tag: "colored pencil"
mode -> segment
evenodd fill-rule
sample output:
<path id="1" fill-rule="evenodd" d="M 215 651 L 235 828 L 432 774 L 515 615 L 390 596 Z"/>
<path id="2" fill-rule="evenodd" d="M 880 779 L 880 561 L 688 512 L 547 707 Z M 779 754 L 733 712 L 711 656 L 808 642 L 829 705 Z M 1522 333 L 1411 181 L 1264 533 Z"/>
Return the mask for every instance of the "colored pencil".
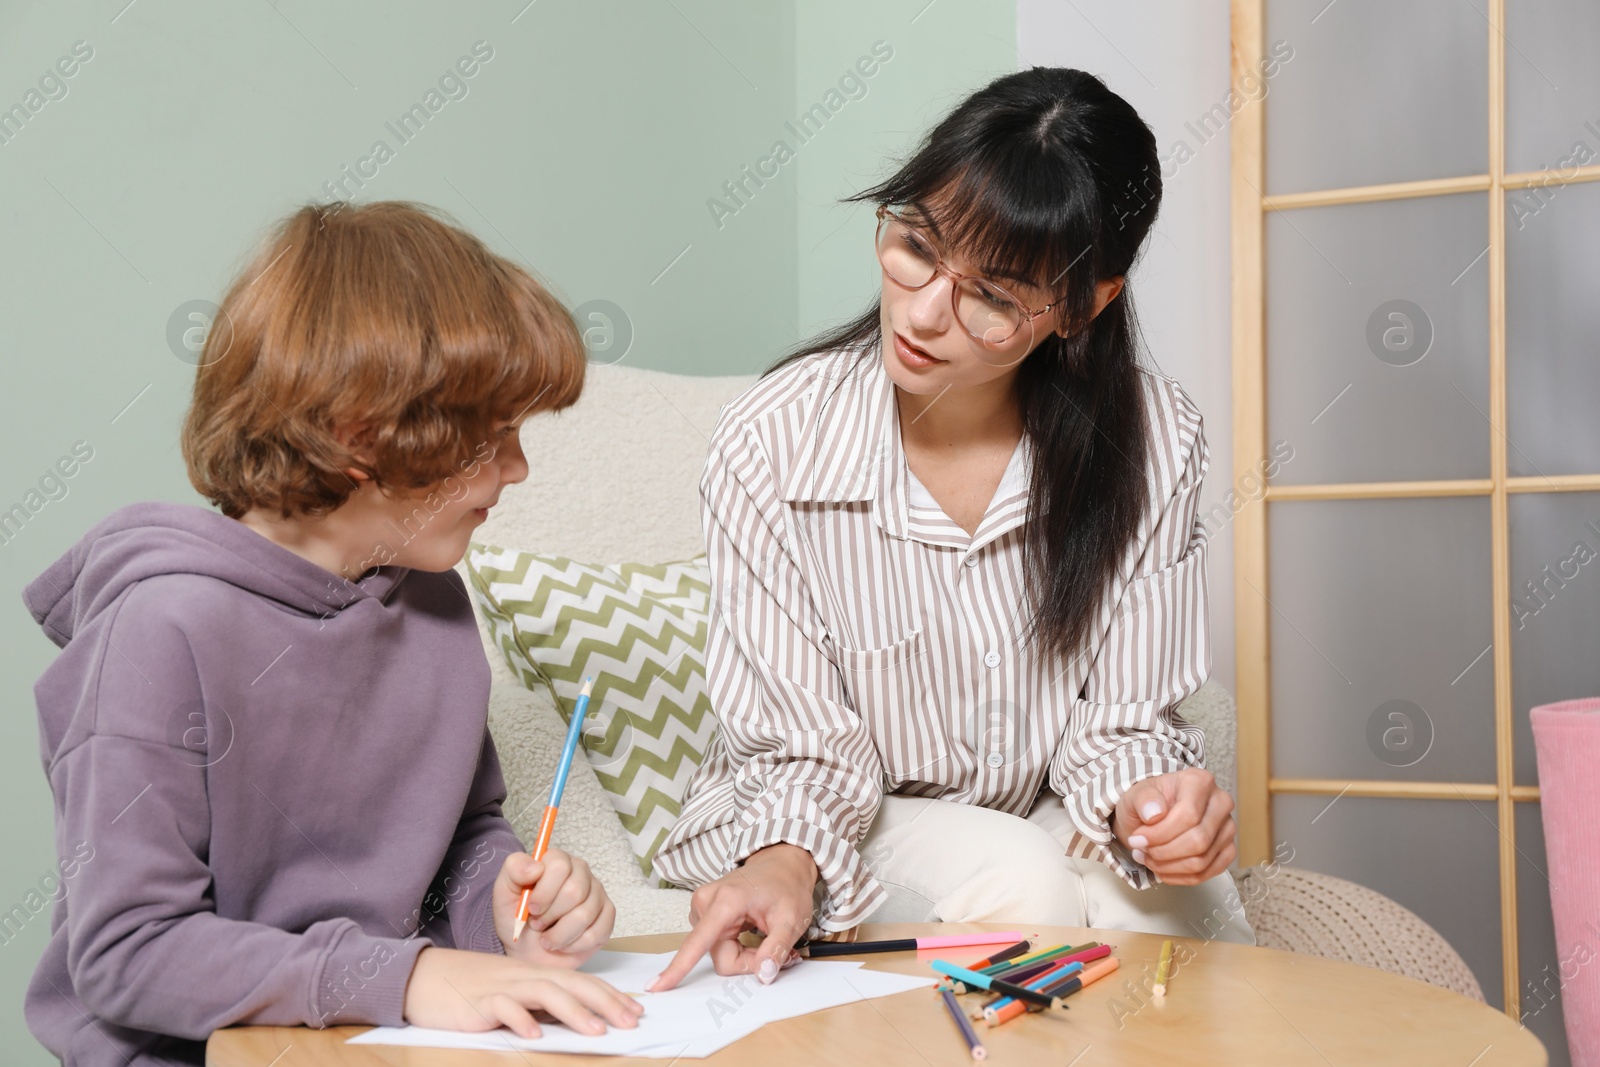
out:
<path id="1" fill-rule="evenodd" d="M 1050 960 L 1046 960 L 1041 963 L 1031 963 L 1024 968 L 1019 968 L 1014 971 L 1001 971 L 988 977 L 1002 977 L 1007 981 L 1017 985 L 1027 985 L 1026 978 L 1031 970 L 1033 974 L 1044 974 L 1039 968 L 1057 968 L 1064 963 L 1085 963 L 1110 955 L 1110 945 L 1087 944 Z"/>
<path id="2" fill-rule="evenodd" d="M 1026 1002 L 1048 1008 L 1062 1007 L 1059 1000 L 1020 986 L 971 971 L 943 960 L 935 960 L 930 964 L 936 972 L 948 975 L 971 987 L 991 990 L 1009 995 Z"/>
<path id="3" fill-rule="evenodd" d="M 585 681 L 574 707 L 564 745 L 557 767 L 546 809 L 543 815 L 532 854 L 534 860 L 541 860 L 548 849 L 561 799 L 581 734 L 593 687 L 593 677 L 588 677 Z M 518 941 L 529 920 L 529 908 L 532 886 L 527 886 L 521 896 L 515 922 L 513 941 Z"/>
<path id="4" fill-rule="evenodd" d="M 953 993 L 948 990 L 942 990 L 942 996 L 945 1004 L 969 1047 L 973 1060 L 982 1060 L 986 1058 L 987 1050 L 980 1041 L 976 1033 L 962 1011 Z"/>
<path id="5" fill-rule="evenodd" d="M 1025 956 L 991 965 L 985 968 L 971 967 L 974 972 L 1011 981 L 1028 973 L 1037 973 L 1036 966 L 1088 948 L 1098 946 L 1098 942 L 1090 942 L 1080 946 L 1060 945 Z M 959 994 L 971 991 L 966 985 L 960 982 L 948 981 L 945 985 Z"/>
<path id="6" fill-rule="evenodd" d="M 1105 944 L 1092 944 L 1050 961 L 1045 966 L 1052 971 L 1075 962 L 1086 966 L 1091 962 L 1109 956 L 1113 947 Z M 1029 977 L 1025 982 L 1022 975 L 1013 975 L 1008 973 L 996 976 L 1017 984 L 1030 984 L 1034 979 Z M 1034 977 L 1043 977 L 1046 971 L 1037 971 Z"/>
<path id="7" fill-rule="evenodd" d="M 1170 974 L 1173 951 L 1173 941 L 1168 939 L 1163 941 L 1156 978 L 1152 991 L 1154 995 L 1160 997 L 1165 995 Z"/>
<path id="8" fill-rule="evenodd" d="M 1042 991 L 1049 995 L 1063 997 L 1070 995 L 1119 968 L 1120 963 L 1114 956 L 1095 962 L 1081 972 L 1050 984 Z M 1027 1010 L 1035 1010 L 1030 1005 Z"/>
<path id="9" fill-rule="evenodd" d="M 1024 987 L 1038 992 L 1044 992 L 1047 988 L 1079 973 L 1085 968 L 1083 963 L 1075 961 L 1063 964 L 1026 982 Z M 1002 996 L 982 1006 L 978 1016 L 988 1017 L 995 1011 L 1014 1001 L 1011 996 Z"/>
<path id="10" fill-rule="evenodd" d="M 984 968 L 1011 960 L 1028 952 L 1035 942 L 1029 938 L 1025 938 L 1012 945 L 972 964 L 969 969 L 981 972 Z"/>
<path id="11" fill-rule="evenodd" d="M 1014 984 L 1023 985 L 1029 984 L 1036 977 L 1056 968 L 1062 964 L 1064 956 L 1052 959 L 1039 961 L 1012 970 L 988 976 L 992 978 L 999 978 Z"/>
<path id="12" fill-rule="evenodd" d="M 1046 965 L 1047 969 L 1025 979 L 1005 979 L 1034 989 L 1050 984 L 1078 971 L 1086 967 L 1086 962 L 1075 957 L 1057 960 Z M 1009 998 L 1001 997 L 994 997 L 980 1006 L 985 1010 Z M 1102 946 L 1108 950 L 1109 946 Z"/>
<path id="13" fill-rule="evenodd" d="M 1080 973 L 1047 988 L 1047 995 L 1062 997 L 1074 993 L 1117 969 L 1120 963 L 1114 956 L 1093 962 Z M 1028 1012 L 1039 1010 L 1032 1006 L 1018 1001 L 1013 1001 L 985 1019 L 988 1026 L 992 1028 Z"/>
<path id="14" fill-rule="evenodd" d="M 1099 944 L 1094 941 L 1077 946 L 1062 945 L 1008 961 L 985 968 L 980 972 L 993 977 L 1003 977 L 1014 969 L 1049 960 L 1056 959 Z"/>
<path id="15" fill-rule="evenodd" d="M 844 942 L 822 941 L 810 943 L 799 950 L 801 954 L 812 958 L 869 953 L 964 947 L 1012 942 L 1022 937 L 1016 930 L 992 933 L 938 936 L 862 942 Z"/>

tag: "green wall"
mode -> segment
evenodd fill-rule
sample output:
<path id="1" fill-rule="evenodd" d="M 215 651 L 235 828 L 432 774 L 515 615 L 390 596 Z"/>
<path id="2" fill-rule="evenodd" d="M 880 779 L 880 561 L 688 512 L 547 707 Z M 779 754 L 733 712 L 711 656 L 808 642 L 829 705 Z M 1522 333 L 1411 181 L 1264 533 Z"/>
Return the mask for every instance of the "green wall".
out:
<path id="1" fill-rule="evenodd" d="M 892 173 L 898 160 L 912 151 L 925 132 L 972 91 L 1017 68 L 1016 12 L 1013 0 L 911 0 L 905 3 L 864 3 L 845 0 L 804 0 L 795 33 L 797 64 L 794 97 L 797 112 L 823 100 L 830 88 L 881 40 L 893 49 L 893 57 L 866 81 L 867 95 L 847 103 L 816 138 L 804 146 L 798 178 L 798 305 L 802 336 L 855 316 L 875 299 L 881 276 L 870 244 L 876 226 L 871 205 L 837 205 L 838 198 L 863 190 Z"/>
<path id="2" fill-rule="evenodd" d="M 193 501 L 175 444 L 192 371 L 169 344 L 169 318 L 187 301 L 216 299 L 265 227 L 370 158 L 357 200 L 410 198 L 442 207 L 500 252 L 533 266 L 571 306 L 606 300 L 625 315 L 629 364 L 690 374 L 753 373 L 816 328 L 852 315 L 875 294 L 871 211 L 834 206 L 834 199 L 874 182 L 929 124 L 973 88 L 1016 66 L 1013 0 L 882 0 L 876 3 L 704 0 L 509 0 L 493 4 L 202 3 L 195 0 L 106 0 L 98 3 L 10 3 L 0 10 L 0 110 L 20 104 L 29 114 L 0 126 L 0 305 L 6 350 L 0 364 L 0 507 L 43 503 L 0 552 L 0 689 L 3 696 L 0 912 L 22 903 L 53 862 L 50 797 L 39 763 L 31 684 L 55 653 L 19 606 L 22 586 L 94 522 L 119 505 L 147 498 Z M 47 911 L 0 944 L 0 1042 L 7 1064 L 50 1063 L 22 1025 L 21 992 L 47 938 Z M 80 441 L 94 456 L 46 500 L 37 480 Z M 387 127 L 433 89 L 435 112 L 405 142 Z M 840 102 L 803 142 L 786 125 L 833 90 Z M 880 40 L 894 53 L 857 87 L 839 82 Z M 777 172 L 732 204 L 723 189 L 748 167 Z M 439 82 L 480 41 L 473 75 Z M 379 139 L 393 158 L 372 158 Z M 792 154 L 773 160 L 780 139 Z"/>

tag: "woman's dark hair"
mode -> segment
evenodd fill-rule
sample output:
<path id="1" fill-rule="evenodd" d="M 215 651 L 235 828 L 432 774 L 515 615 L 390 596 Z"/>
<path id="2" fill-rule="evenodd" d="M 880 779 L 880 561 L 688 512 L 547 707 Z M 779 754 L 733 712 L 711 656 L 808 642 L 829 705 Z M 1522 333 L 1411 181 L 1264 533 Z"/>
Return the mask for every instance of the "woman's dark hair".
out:
<path id="1" fill-rule="evenodd" d="M 1155 136 L 1132 107 L 1095 76 L 1075 69 L 1036 67 L 999 78 L 967 99 L 929 133 L 913 155 L 888 179 L 841 202 L 920 206 L 965 260 L 1006 269 L 1039 280 L 1061 304 L 1035 325 L 1041 329 L 1084 323 L 1093 312 L 1097 282 L 1128 273 L 1158 212 L 1162 188 Z M 1023 427 L 1034 448 L 1023 556 L 1030 620 L 1027 637 L 1065 660 L 1082 647 L 1144 515 L 1149 427 L 1143 397 L 1132 295 L 1127 286 L 1084 328 L 1072 327 L 1066 337 L 1052 332 L 1019 366 L 1015 386 Z M 765 373 L 820 352 L 859 350 L 858 366 L 866 366 L 881 342 L 880 299 L 861 316 L 791 351 Z"/>

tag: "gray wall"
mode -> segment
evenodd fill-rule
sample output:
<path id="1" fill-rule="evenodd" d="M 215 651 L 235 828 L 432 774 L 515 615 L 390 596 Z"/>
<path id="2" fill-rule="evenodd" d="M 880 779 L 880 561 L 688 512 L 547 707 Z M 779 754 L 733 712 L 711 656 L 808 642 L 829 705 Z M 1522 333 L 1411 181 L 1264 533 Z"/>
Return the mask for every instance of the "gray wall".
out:
<path id="1" fill-rule="evenodd" d="M 30 684 L 55 653 L 19 607 L 20 588 L 94 522 L 119 505 L 146 498 L 195 502 L 175 444 L 193 370 L 168 345 L 169 317 L 188 300 L 216 299 L 264 228 L 369 156 L 381 138 L 394 153 L 354 192 L 360 200 L 412 198 L 444 208 L 498 251 L 534 267 L 573 307 L 604 300 L 621 309 L 632 364 L 690 374 L 757 372 L 805 334 L 870 302 L 877 274 L 870 250 L 871 213 L 833 207 L 834 198 L 869 183 L 931 121 L 972 88 L 1015 68 L 1016 14 L 1012 0 L 733 3 L 710 0 L 512 0 L 476 5 L 348 3 L 207 4 L 192 0 L 107 0 L 97 3 L 10 3 L 0 10 L 0 108 L 33 103 L 38 110 L 0 142 L 0 301 L 6 350 L 0 364 L 0 503 L 22 502 L 46 468 L 81 440 L 94 455 L 0 554 L 0 686 L 7 725 L 1 735 L 0 910 L 20 902 L 52 864 L 51 803 L 39 762 Z M 22 1026 L 21 993 L 47 937 L 44 912 L 0 946 L 0 1040 L 8 1065 L 51 1062 Z M 894 53 L 871 77 L 846 84 L 826 124 L 802 145 L 784 124 L 818 101 L 881 39 Z M 494 52 L 470 78 L 446 85 L 427 124 L 404 144 L 388 127 L 481 40 Z M 772 152 L 775 140 L 788 140 L 794 157 L 720 221 L 707 201 Z M 78 41 L 86 59 L 32 100 L 26 95 Z"/>
<path id="2" fill-rule="evenodd" d="M 1153 365 L 1179 381 L 1202 411 L 1212 461 L 1201 496 L 1202 513 L 1213 514 L 1208 564 L 1213 676 L 1232 692 L 1234 684 L 1232 525 L 1218 509 L 1232 485 L 1229 145 L 1228 129 L 1203 125 L 1202 116 L 1229 94 L 1230 11 L 1226 0 L 1097 0 L 1091 3 L 1062 4 L 1052 0 L 1018 0 L 1019 65 L 1073 66 L 1094 73 L 1133 105 L 1154 131 L 1163 166 L 1163 203 L 1144 256 L 1129 280 Z"/>

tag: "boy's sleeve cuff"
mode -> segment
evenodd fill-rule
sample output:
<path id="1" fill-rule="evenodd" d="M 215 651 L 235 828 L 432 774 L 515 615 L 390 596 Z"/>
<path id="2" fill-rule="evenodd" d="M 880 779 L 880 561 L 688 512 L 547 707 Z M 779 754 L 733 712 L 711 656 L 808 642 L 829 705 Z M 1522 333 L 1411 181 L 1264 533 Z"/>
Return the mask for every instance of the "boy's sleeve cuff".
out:
<path id="1" fill-rule="evenodd" d="M 315 1017 L 321 1026 L 360 1024 L 387 1026 L 403 1026 L 405 993 L 418 955 L 433 943 L 425 937 L 402 939 L 368 937 L 352 922 L 350 929 L 331 946 L 317 983 L 315 998 Z"/>

